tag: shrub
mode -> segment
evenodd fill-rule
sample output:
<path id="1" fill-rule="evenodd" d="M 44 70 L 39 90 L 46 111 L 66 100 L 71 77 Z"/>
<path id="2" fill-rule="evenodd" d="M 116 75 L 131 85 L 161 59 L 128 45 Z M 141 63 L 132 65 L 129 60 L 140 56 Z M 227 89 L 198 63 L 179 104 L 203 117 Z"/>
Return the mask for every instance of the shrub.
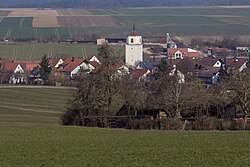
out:
<path id="1" fill-rule="evenodd" d="M 196 119 L 194 125 L 195 123 L 195 130 L 220 130 L 221 128 L 220 120 L 218 118 L 212 117 L 200 117 Z"/>
<path id="2" fill-rule="evenodd" d="M 166 119 L 161 119 L 160 122 L 160 129 L 163 130 L 181 130 L 183 126 L 183 122 L 179 119 L 168 118 Z"/>

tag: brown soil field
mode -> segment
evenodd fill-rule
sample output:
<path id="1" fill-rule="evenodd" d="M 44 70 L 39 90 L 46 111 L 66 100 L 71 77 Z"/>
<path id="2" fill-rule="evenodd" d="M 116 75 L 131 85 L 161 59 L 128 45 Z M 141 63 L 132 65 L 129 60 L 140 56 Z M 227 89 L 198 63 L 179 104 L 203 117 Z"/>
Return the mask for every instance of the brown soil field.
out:
<path id="1" fill-rule="evenodd" d="M 239 8 L 246 8 L 246 9 L 250 8 L 250 6 L 246 6 L 248 5 L 244 6 L 219 6 L 222 8 L 229 8 L 233 9 L 236 8 L 234 9 Z"/>
<path id="2" fill-rule="evenodd" d="M 120 26 L 120 23 L 113 18 L 114 17 L 108 16 L 59 16 L 58 18 L 59 26 L 64 27 L 78 27 L 95 26 Z"/>
<path id="3" fill-rule="evenodd" d="M 41 16 L 39 17 L 34 17 L 33 22 L 33 27 L 37 28 L 50 27 L 59 27 L 59 26 L 58 22 L 57 17 L 47 16 Z"/>
<path id="4" fill-rule="evenodd" d="M 26 8 L 10 8 L 12 9 L 7 9 L 6 10 L 10 10 L 12 11 L 9 16 L 10 17 L 34 17 L 33 22 L 33 27 L 39 28 L 40 27 L 56 27 L 60 26 L 58 24 L 57 17 L 58 15 L 57 10 L 49 9 L 44 9 Z"/>

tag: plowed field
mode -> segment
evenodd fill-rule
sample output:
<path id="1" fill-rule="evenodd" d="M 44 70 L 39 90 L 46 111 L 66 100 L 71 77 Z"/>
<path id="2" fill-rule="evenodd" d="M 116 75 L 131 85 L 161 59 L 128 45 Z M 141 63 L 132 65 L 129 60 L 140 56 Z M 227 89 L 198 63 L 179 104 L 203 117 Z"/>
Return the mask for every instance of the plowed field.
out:
<path id="1" fill-rule="evenodd" d="M 58 17 L 59 26 L 64 27 L 77 27 L 94 26 L 118 26 L 120 25 L 113 17 L 109 16 L 62 16 Z"/>

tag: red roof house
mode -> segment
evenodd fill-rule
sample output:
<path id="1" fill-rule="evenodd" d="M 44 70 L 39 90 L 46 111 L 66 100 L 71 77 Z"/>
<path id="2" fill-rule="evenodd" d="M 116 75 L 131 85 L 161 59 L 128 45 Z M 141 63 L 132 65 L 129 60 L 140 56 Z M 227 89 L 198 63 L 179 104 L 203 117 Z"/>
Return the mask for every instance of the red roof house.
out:
<path id="1" fill-rule="evenodd" d="M 185 57 L 193 58 L 193 59 L 197 58 L 202 57 L 202 54 L 199 52 L 193 49 L 187 48 L 168 48 L 168 59 L 183 59 Z"/>

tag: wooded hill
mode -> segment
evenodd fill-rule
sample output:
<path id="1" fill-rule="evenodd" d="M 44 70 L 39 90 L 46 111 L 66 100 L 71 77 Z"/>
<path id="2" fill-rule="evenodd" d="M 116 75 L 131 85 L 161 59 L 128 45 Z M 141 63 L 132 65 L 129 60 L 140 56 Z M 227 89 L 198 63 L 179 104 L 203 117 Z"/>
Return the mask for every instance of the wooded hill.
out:
<path id="1" fill-rule="evenodd" d="M 250 5 L 250 4 L 249 0 L 236 0 L 238 1 L 232 0 L 173 0 L 175 1 L 169 0 L 153 0 L 155 1 L 149 0 L 104 0 L 106 1 L 100 0 L 21 0 L 23 1 L 17 0 L 0 0 L 0 6 L 1 8 L 12 7 L 20 7 L 25 8 L 29 7 L 42 8 L 93 8 L 105 8 L 126 7 L 147 7 L 168 6 L 220 6 L 224 5 L 228 6 L 237 5 Z"/>

